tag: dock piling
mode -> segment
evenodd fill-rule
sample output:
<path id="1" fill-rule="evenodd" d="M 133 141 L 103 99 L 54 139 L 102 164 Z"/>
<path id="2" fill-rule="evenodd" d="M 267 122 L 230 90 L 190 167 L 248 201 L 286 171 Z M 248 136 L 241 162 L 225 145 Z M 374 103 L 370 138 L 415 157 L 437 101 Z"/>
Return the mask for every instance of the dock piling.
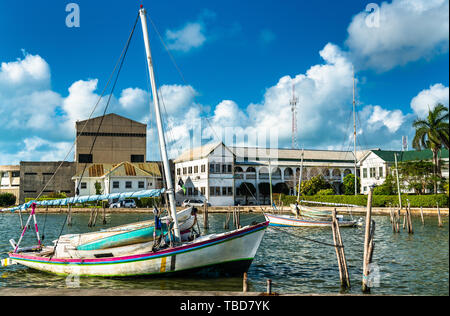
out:
<path id="1" fill-rule="evenodd" d="M 365 233 L 364 247 L 363 266 L 362 291 L 365 293 L 370 293 L 369 283 L 369 279 L 368 278 L 370 273 L 369 268 L 371 261 L 374 246 L 373 242 L 375 227 L 373 224 L 371 217 L 372 207 L 373 191 L 373 187 L 371 187 L 368 195 L 367 206 L 366 218 Z"/>
<path id="2" fill-rule="evenodd" d="M 442 219 L 441 221 L 441 216 L 440 211 L 439 204 L 437 201 L 437 205 L 438 221 L 438 226 L 441 227 L 443 226 Z"/>

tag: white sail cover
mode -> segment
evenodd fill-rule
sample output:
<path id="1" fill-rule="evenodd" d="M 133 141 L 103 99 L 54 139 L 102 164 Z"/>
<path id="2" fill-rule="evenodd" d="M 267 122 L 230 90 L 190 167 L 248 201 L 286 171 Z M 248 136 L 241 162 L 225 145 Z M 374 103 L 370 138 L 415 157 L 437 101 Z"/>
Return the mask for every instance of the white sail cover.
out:
<path id="1" fill-rule="evenodd" d="M 62 206 L 79 203 L 92 202 L 106 200 L 133 198 L 141 198 L 158 197 L 165 192 L 165 189 L 154 189 L 152 190 L 146 190 L 134 192 L 115 193 L 109 194 L 86 196 L 81 196 L 73 197 L 62 199 L 49 200 L 39 201 L 30 201 L 26 203 L 13 208 L 3 209 L 0 210 L 2 212 L 14 212 L 18 210 L 25 210 L 31 207 L 34 202 L 38 206 Z"/>

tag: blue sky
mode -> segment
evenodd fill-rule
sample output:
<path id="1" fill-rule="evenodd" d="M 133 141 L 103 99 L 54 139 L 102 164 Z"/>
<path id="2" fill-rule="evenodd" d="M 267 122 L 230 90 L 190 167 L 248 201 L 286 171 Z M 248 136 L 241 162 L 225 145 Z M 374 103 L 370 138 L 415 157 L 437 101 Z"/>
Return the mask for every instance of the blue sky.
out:
<path id="1" fill-rule="evenodd" d="M 432 103 L 441 102 L 448 106 L 448 25 L 448 0 L 341 1 L 275 1 L 269 0 L 223 1 L 74 1 L 40 1 L 0 2 L 0 164 L 12 164 L 24 160 L 62 160 L 74 139 L 73 129 L 74 121 L 87 118 L 107 79 L 125 43 L 142 2 L 145 6 L 186 79 L 182 80 L 154 30 L 149 28 L 158 81 L 167 110 L 167 129 L 173 157 L 193 143 L 205 143 L 215 134 L 238 133 L 246 135 L 245 141 L 252 146 L 254 136 L 266 130 L 276 130 L 278 147 L 290 147 L 291 131 L 289 100 L 293 84 L 299 97 L 299 146 L 310 148 L 348 149 L 352 132 L 349 120 L 352 104 L 352 66 L 356 69 L 358 109 L 358 149 L 378 147 L 386 149 L 400 149 L 402 136 L 414 136 L 410 123 Z M 138 24 L 124 68 L 115 91 L 110 111 L 147 123 L 149 127 L 149 147 L 154 148 L 154 120 L 149 108 L 151 97 L 148 91 L 145 57 L 141 28 Z M 70 28 L 66 26 L 66 6 L 74 2 L 80 7 L 80 27 Z M 202 134 L 192 142 L 187 135 Z M 366 11 L 368 5 L 375 7 L 374 11 Z M 158 158 L 149 150 L 149 158 Z M 379 22 L 375 25 L 367 25 L 371 21 Z"/>

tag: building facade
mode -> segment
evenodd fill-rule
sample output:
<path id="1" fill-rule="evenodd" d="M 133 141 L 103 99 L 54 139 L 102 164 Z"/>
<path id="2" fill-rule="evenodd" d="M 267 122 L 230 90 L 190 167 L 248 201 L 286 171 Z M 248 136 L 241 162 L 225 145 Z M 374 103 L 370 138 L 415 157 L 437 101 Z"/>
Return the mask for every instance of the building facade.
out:
<path id="1" fill-rule="evenodd" d="M 145 190 L 158 189 L 162 187 L 162 179 L 160 170 L 158 164 L 154 163 L 135 163 L 123 162 L 119 164 L 92 164 L 78 171 L 73 178 L 75 191 L 79 187 L 79 195 L 83 196 L 92 195 L 142 191 Z"/>
<path id="2" fill-rule="evenodd" d="M 16 198 L 16 202 L 18 205 L 20 198 L 20 166 L 16 165 L 12 165 L 8 166 L 0 166 L 0 194 L 4 193 L 8 193 L 13 194 Z"/>
<path id="3" fill-rule="evenodd" d="M 146 162 L 146 156 L 147 126 L 138 122 L 132 120 L 115 114 L 108 114 L 107 116 L 94 118 L 89 120 L 76 122 L 76 130 L 77 136 L 75 154 L 75 162 L 82 163 L 96 164 L 107 163 L 120 163 L 126 161 L 133 163 L 142 163 Z"/>
<path id="4" fill-rule="evenodd" d="M 396 157 L 398 163 L 410 161 L 432 161 L 433 154 L 432 154 L 431 150 L 413 151 L 394 151 L 372 150 L 369 153 L 363 157 L 360 162 L 361 186 L 361 193 L 368 194 L 371 186 L 377 186 L 382 185 L 385 181 L 388 174 L 395 175 L 395 163 Z M 439 157 L 442 162 L 442 176 L 447 179 L 449 179 L 449 171 L 448 167 L 449 159 L 449 151 L 443 148 L 439 153 Z M 411 192 L 403 192 L 406 193 L 413 193 Z"/>
<path id="5" fill-rule="evenodd" d="M 272 180 L 272 186 L 274 187 L 281 183 L 288 188 L 290 194 L 295 194 L 300 177 L 302 150 L 249 148 L 245 147 L 228 147 L 221 143 L 208 145 L 185 152 L 175 160 L 175 172 L 176 196 L 178 204 L 187 199 L 199 199 L 215 205 L 226 206 L 240 204 L 269 204 L 270 198 L 262 187 Z M 347 174 L 354 174 L 355 168 L 355 160 L 352 152 L 336 151 L 304 150 L 302 179 L 306 180 L 321 174 L 328 181 L 338 190 L 340 185 Z M 179 184 L 181 178 L 186 188 L 186 194 Z M 367 152 L 358 152 L 357 157 L 361 159 Z"/>
<path id="6" fill-rule="evenodd" d="M 75 195 L 73 183 L 71 179 L 76 171 L 76 164 L 72 162 L 21 162 L 20 167 L 20 187 L 19 200 L 21 204 L 24 203 L 26 198 L 34 199 L 40 195 L 47 195 L 51 193 L 63 193 L 70 197 Z"/>

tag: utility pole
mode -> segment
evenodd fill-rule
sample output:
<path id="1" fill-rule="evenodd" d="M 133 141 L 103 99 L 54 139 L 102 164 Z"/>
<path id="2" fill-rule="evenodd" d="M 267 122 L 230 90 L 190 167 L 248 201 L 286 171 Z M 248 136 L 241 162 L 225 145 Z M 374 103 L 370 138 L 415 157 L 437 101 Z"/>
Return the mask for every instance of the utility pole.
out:
<path id="1" fill-rule="evenodd" d="M 297 138 L 296 140 L 298 130 L 297 125 L 297 108 L 298 100 L 299 100 L 295 95 L 295 86 L 293 83 L 292 90 L 292 98 L 290 102 L 292 114 L 292 149 L 297 149 Z"/>
<path id="2" fill-rule="evenodd" d="M 355 181 L 354 179 L 355 192 L 355 196 L 356 196 L 358 191 L 357 188 L 357 164 L 356 145 L 356 139 L 357 135 L 356 126 L 356 96 L 355 98 L 356 91 L 355 87 L 356 83 L 355 76 L 354 67 L 353 70 L 353 110 L 354 130 L 354 173 Z"/>

